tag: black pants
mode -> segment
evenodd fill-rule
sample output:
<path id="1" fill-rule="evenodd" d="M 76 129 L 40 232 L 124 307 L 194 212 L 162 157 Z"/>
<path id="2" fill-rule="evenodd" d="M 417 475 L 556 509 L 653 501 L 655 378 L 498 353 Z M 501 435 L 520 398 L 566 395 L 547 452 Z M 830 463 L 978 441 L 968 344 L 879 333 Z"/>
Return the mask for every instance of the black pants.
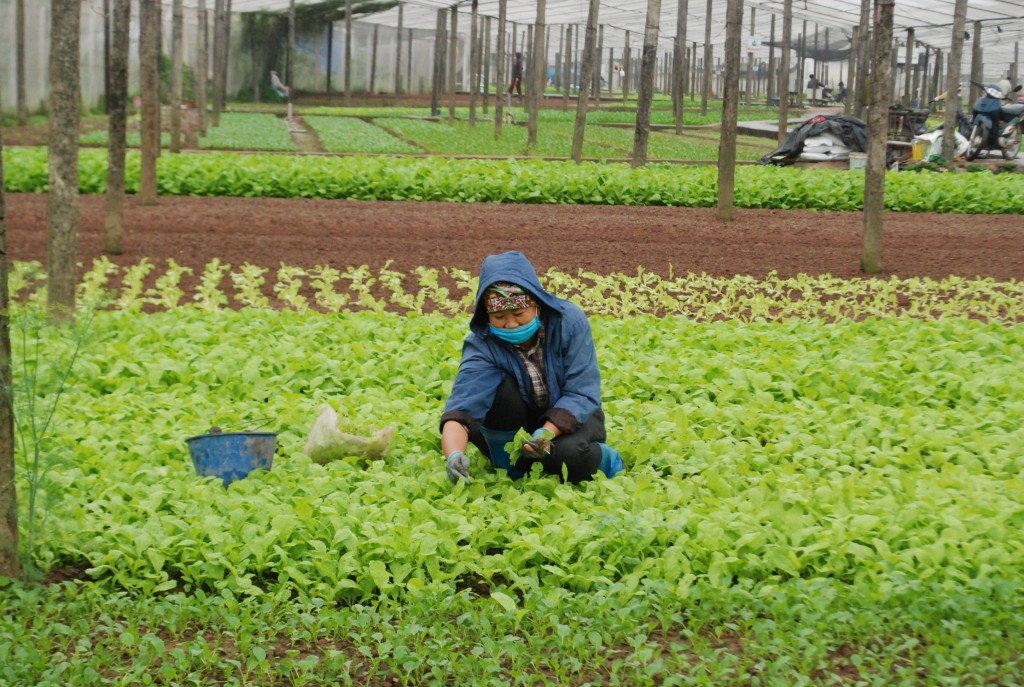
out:
<path id="1" fill-rule="evenodd" d="M 545 474 L 562 476 L 562 468 L 566 466 L 568 482 L 575 483 L 591 479 L 601 464 L 602 452 L 599 443 L 606 440 L 603 411 L 597 410 L 587 421 L 570 434 L 562 434 L 554 439 L 550 455 L 540 459 Z M 532 408 L 522 400 L 515 379 L 509 375 L 503 381 L 496 392 L 494 400 L 483 424 L 489 429 L 499 431 L 514 431 L 523 428 L 532 433 L 543 425 L 542 418 L 544 411 Z M 477 431 L 469 439 L 486 457 L 490 458 L 490 450 L 481 433 Z M 517 465 L 528 472 L 530 464 L 537 461 L 528 459 L 524 454 Z"/>

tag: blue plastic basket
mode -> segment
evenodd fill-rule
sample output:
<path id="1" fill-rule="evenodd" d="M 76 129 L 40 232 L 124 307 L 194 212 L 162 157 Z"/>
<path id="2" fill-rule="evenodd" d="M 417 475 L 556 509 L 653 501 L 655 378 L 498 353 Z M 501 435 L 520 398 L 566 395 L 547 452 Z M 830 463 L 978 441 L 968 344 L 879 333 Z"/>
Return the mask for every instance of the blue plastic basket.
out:
<path id="1" fill-rule="evenodd" d="M 212 476 L 222 478 L 225 487 L 235 480 L 245 478 L 254 469 L 270 470 L 276 448 L 276 433 L 268 432 L 223 432 L 206 434 L 191 437 L 186 440 L 196 473 L 201 476 Z"/>

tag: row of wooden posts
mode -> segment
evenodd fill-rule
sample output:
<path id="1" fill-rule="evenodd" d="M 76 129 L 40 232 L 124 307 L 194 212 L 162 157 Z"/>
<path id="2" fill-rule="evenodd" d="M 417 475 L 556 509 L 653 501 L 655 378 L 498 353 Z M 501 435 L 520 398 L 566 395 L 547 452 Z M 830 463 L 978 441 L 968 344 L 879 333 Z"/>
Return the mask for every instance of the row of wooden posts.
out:
<path id="1" fill-rule="evenodd" d="M 845 111 L 860 116 L 865 99 L 857 87 L 867 72 L 857 72 L 858 62 L 866 65 L 866 33 L 854 26 L 848 60 L 818 60 L 816 56 L 832 54 L 829 28 L 808 27 L 807 20 L 793 43 L 783 34 L 780 47 L 792 46 L 798 58 L 794 69 L 784 67 L 790 78 L 782 78 L 785 60 L 776 56 L 776 14 L 771 15 L 768 59 L 756 58 L 753 52 L 747 51 L 741 91 L 742 102 L 752 104 L 756 94 L 764 94 L 766 104 L 788 99 L 791 104 L 803 103 L 806 56 L 810 54 L 816 78 L 834 87 L 841 80 L 850 88 Z M 676 39 L 679 60 L 673 50 L 663 54 L 655 71 L 655 91 L 701 99 L 701 114 L 705 116 L 708 100 L 723 91 L 725 68 L 723 57 L 714 58 L 707 42 L 701 55 L 696 40 L 687 45 Z M 927 102 L 946 90 L 942 78 L 944 63 L 942 51 L 915 42 L 913 29 L 908 30 L 901 74 L 898 45 L 891 51 L 895 94 L 903 90 L 898 99 L 905 107 Z M 545 86 L 553 33 L 557 36 L 558 48 L 554 55 L 553 86 L 563 94 L 563 107 L 567 108 L 570 96 L 580 91 L 577 75 L 582 72 L 581 27 L 569 25 L 545 30 L 543 73 L 538 84 Z M 492 18 L 477 15 L 475 0 L 470 15 L 470 78 L 462 78 L 463 89 L 470 92 L 470 119 L 475 119 L 476 96 L 481 87 L 485 114 L 491 89 Z M 442 96 L 456 89 L 458 11 L 441 9 L 438 14 L 434 45 L 448 48 L 434 50 L 434 76 L 432 86 L 432 111 L 438 111 Z M 622 48 L 607 47 L 607 92 L 598 69 L 594 69 L 588 89 L 593 99 L 621 97 L 625 102 L 633 93 L 639 79 L 640 61 L 635 59 L 628 30 Z M 213 0 L 212 80 L 210 117 L 216 127 L 227 98 L 228 46 L 230 42 L 231 0 Z M 528 69 L 537 64 L 533 25 L 522 27 L 511 23 L 510 48 L 495 53 L 506 57 L 497 73 L 508 74 L 515 51 L 526 54 Z M 180 62 L 181 2 L 173 3 L 171 100 L 180 99 Z M 197 74 L 207 74 L 208 37 L 206 0 L 198 0 L 199 43 L 197 47 Z M 980 82 L 982 65 L 981 22 L 974 24 L 971 79 Z M 345 18 L 346 30 L 343 97 L 351 96 L 351 14 Z M 294 2 L 289 15 L 286 81 L 291 86 L 295 38 Z M 206 133 L 206 89 L 198 88 L 197 103 L 201 131 Z M 172 150 L 180 145 L 179 109 L 171 107 Z M 605 53 L 603 25 L 599 24 L 593 58 L 596 64 Z M 402 65 L 402 8 L 400 4 L 395 65 Z M 1015 58 L 1006 73 L 1016 83 L 1019 44 L 1015 44 Z M 395 68 L 395 100 L 402 98 L 401 68 Z M 679 34 L 685 36 L 685 0 L 681 0 Z M 611 94 L 611 75 L 619 73 L 620 87 L 616 97 Z M 754 33 L 757 7 L 749 9 L 750 33 Z M 913 60 L 913 47 L 924 47 L 921 60 Z M 710 1 L 704 33 L 710 38 Z M 262 77 L 254 69 L 254 94 Z M 374 48 L 372 72 L 376 72 L 376 52 Z M 523 84 L 528 88 L 535 82 L 532 76 Z M 839 61 L 834 81 L 830 70 Z M 499 79 L 498 93 L 508 80 Z M 326 91 L 332 90 L 329 73 Z M 160 13 L 159 2 L 152 11 Z"/>
<path id="2" fill-rule="evenodd" d="M 745 70 L 741 63 L 742 92 L 744 103 L 751 104 L 756 94 L 764 94 L 766 102 L 771 103 L 784 91 L 802 93 L 807 59 L 813 60 L 812 73 L 826 84 L 851 83 L 851 74 L 862 51 L 865 38 L 859 26 L 853 27 L 850 48 L 840 48 L 847 59 L 829 59 L 820 56 L 834 56 L 829 27 L 809 26 L 807 20 L 791 45 L 798 57 L 788 84 L 784 83 L 775 49 L 780 43 L 776 36 L 776 16 L 771 15 L 768 59 L 756 57 L 752 51 L 747 52 Z M 904 105 L 911 105 L 916 99 L 926 102 L 945 90 L 942 81 L 943 51 L 916 41 L 912 27 L 902 42 L 905 52 L 894 46 L 892 72 L 897 81 L 895 91 Z M 554 41 L 558 43 L 553 60 L 545 60 L 545 67 L 554 66 L 552 85 L 567 94 L 578 93 L 578 85 L 572 76 L 579 73 L 581 63 L 580 36 L 582 27 L 575 25 L 558 25 L 545 30 L 544 55 L 551 55 Z M 678 62 L 686 73 L 680 80 L 683 95 L 693 97 L 705 87 L 713 93 L 721 93 L 725 66 L 722 57 L 713 58 L 710 50 L 698 53 L 699 41 L 676 41 L 676 46 L 683 54 Z M 483 85 L 483 94 L 490 91 L 492 72 L 492 17 L 478 17 L 475 1 L 470 16 L 471 54 L 482 63 L 471 65 L 471 71 Z M 458 11 L 440 9 L 434 43 L 444 49 L 434 50 L 435 69 L 434 90 L 445 94 L 450 86 L 446 64 L 449 54 L 457 54 L 449 44 L 457 41 Z M 626 30 L 623 47 L 607 47 L 607 77 L 619 71 L 621 81 L 620 96 L 626 100 L 634 90 L 639 74 L 639 61 L 634 59 L 630 33 Z M 533 56 L 533 24 L 522 28 L 512 22 L 509 47 L 504 54 L 506 73 L 516 51 Z M 655 71 L 655 90 L 670 94 L 677 79 L 673 73 L 676 63 L 674 51 L 664 52 Z M 972 55 L 972 78 L 980 81 L 982 64 L 981 23 L 975 22 Z M 350 51 L 346 47 L 343 92 L 346 97 L 351 94 Z M 599 73 L 595 72 L 590 85 L 592 98 L 601 99 L 604 87 Z M 595 61 L 600 62 L 605 52 L 604 25 L 599 24 Z M 402 59 L 402 9 L 399 5 L 396 61 L 400 66 Z M 399 99 L 403 91 L 401 70 L 396 68 L 394 92 Z M 1015 45 L 1015 58 L 1007 72 L 1015 82 L 1020 43 Z M 751 36 L 755 31 L 757 7 L 751 7 L 749 12 Z M 373 41 L 371 74 L 376 74 L 377 43 Z M 346 46 L 351 45 L 351 22 L 346 18 Z M 710 35 L 710 2 L 704 34 Z M 328 72 L 325 92 L 332 91 L 331 76 Z M 471 80 L 463 78 L 463 91 L 471 88 Z M 376 92 L 375 78 L 371 77 L 369 92 Z M 705 54 L 708 61 L 709 78 L 705 77 Z M 915 60 L 915 49 L 921 49 L 920 57 Z M 292 84 L 290 64 L 287 83 Z M 838 61 L 839 67 L 833 75 L 833 67 Z"/>

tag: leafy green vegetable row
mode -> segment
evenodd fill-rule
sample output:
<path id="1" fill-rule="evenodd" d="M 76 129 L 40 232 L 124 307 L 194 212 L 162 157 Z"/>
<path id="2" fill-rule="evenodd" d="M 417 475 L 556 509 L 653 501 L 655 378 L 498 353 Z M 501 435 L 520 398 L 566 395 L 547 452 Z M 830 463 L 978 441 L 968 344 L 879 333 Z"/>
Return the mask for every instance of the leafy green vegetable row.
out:
<path id="1" fill-rule="evenodd" d="M 536 160 L 476 160 L 441 158 L 339 157 L 217 153 L 164 154 L 158 161 L 159 192 L 172 195 L 401 200 L 715 207 L 717 200 L 717 173 L 714 167 L 683 167 L 656 163 L 635 169 L 626 164 L 552 162 Z M 1024 175 L 905 173 L 887 173 L 886 208 L 893 211 L 998 214 L 1024 214 Z M 735 203 L 737 207 L 852 211 L 862 209 L 864 177 L 860 172 L 745 166 L 737 168 Z M 47 152 L 44 148 L 8 150 L 5 154 L 6 189 L 10 192 L 46 192 L 48 184 Z M 105 191 L 106 153 L 101 150 L 82 150 L 80 157 L 80 181 L 82 193 L 101 193 Z M 133 193 L 138 188 L 138 156 L 129 153 L 127 188 Z"/>
<path id="2" fill-rule="evenodd" d="M 717 687 L 746 684 L 828 687 L 852 683 L 882 687 L 917 687 L 922 684 L 1009 685 L 1024 671 L 1024 638 L 1019 602 L 1003 594 L 949 590 L 925 581 L 901 594 L 882 594 L 836 582 L 798 579 L 758 597 L 741 587 L 696 590 L 688 602 L 680 604 L 666 586 L 653 582 L 628 599 L 617 589 L 572 594 L 554 587 L 511 596 L 502 592 L 480 597 L 471 588 L 410 600 L 377 599 L 371 604 L 331 605 L 323 599 L 247 598 L 232 594 L 172 593 L 151 596 L 118 594 L 84 583 L 41 585 L 0 580 L 5 613 L 0 614 L 0 680 L 9 685 L 185 684 L 200 685 L 471 685 L 475 687 L 555 687 L 590 684 L 611 687 Z"/>
<path id="3" fill-rule="evenodd" d="M 315 130 L 324 148 L 330 152 L 347 152 L 385 154 L 420 153 L 421 149 L 393 136 L 383 129 L 360 119 L 348 117 L 308 116 L 304 118 L 305 123 Z"/>
<path id="4" fill-rule="evenodd" d="M 153 314 L 103 311 L 84 323 L 86 339 L 53 420 L 60 432 L 43 446 L 51 462 L 45 493 L 47 533 L 34 553 L 43 565 L 89 563 L 88 575 L 107 588 L 145 594 L 201 589 L 259 596 L 298 595 L 347 602 L 420 598 L 478 582 L 492 590 L 494 602 L 512 612 L 517 594 L 557 589 L 573 593 L 614 590 L 626 600 L 655 586 L 684 604 L 712 590 L 742 589 L 763 599 L 797 581 L 848 584 L 867 596 L 908 596 L 924 582 L 956 595 L 972 591 L 1010 599 L 1024 588 L 1024 513 L 1019 504 L 1024 464 L 1024 378 L 1017 374 L 1024 347 L 1024 329 L 957 319 L 930 322 L 890 319 L 830 324 L 812 319 L 783 323 L 691 322 L 684 318 L 594 318 L 610 437 L 629 465 L 623 475 L 575 487 L 537 475 L 512 483 L 471 452 L 479 479 L 452 488 L 438 454 L 437 420 L 453 379 L 467 319 L 368 312 L 329 314 L 258 310 L 204 312 L 195 309 Z M 194 475 L 184 440 L 215 425 L 235 430 L 266 420 L 279 437 L 274 466 L 230 485 Z M 391 424 L 398 429 L 388 458 L 367 463 L 354 457 L 319 466 L 302 454 L 306 434 L 323 402 L 334 404 L 352 434 Z M 15 368 L 35 374 L 36 403 L 48 396 L 73 345 L 68 329 L 33 326 L 32 314 L 14 318 Z M 33 409 L 20 401 L 17 411 L 23 420 Z"/>
<path id="5" fill-rule="evenodd" d="M 619 317 L 682 314 L 694 321 L 739 320 L 785 321 L 792 318 L 859 319 L 870 317 L 904 317 L 928 320 L 945 317 L 968 317 L 992 322 L 1015 323 L 1024 321 L 1024 282 L 998 282 L 988 279 L 874 279 L 842 280 L 825 275 L 782 278 L 773 274 L 759 280 L 746 276 L 723 278 L 692 274 L 664 277 L 640 269 L 636 275 L 603 275 L 582 271 L 574 275 L 551 269 L 540 277 L 549 290 L 574 300 L 591 314 Z M 169 259 L 165 267 L 146 260 L 121 268 L 104 257 L 96 260 L 79 285 L 78 298 L 83 307 L 100 306 L 133 311 L 193 307 L 208 310 L 236 307 L 271 308 L 273 302 L 282 308 L 328 312 L 367 310 L 422 314 L 437 311 L 450 314 L 466 313 L 472 306 L 477 278 L 459 269 L 418 268 L 408 275 L 386 265 L 375 272 L 364 265 L 340 270 L 323 265 L 308 269 L 282 264 L 275 272 L 247 263 L 235 267 L 215 259 L 198 271 Z M 9 285 L 14 300 L 44 302 L 45 273 L 38 262 L 18 262 L 14 264 Z M 190 275 L 199 276 L 199 283 L 186 291 L 181 282 Z"/>
<path id="6" fill-rule="evenodd" d="M 200 147 L 212 149 L 295 151 L 297 147 L 282 119 L 272 114 L 254 113 L 222 113 L 219 127 L 208 127 L 207 135 L 199 141 Z"/>

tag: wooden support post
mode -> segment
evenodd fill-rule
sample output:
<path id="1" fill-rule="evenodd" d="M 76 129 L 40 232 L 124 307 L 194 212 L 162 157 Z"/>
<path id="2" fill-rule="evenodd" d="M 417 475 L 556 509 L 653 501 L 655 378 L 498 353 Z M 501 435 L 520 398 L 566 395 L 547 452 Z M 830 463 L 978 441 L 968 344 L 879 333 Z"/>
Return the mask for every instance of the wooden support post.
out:
<path id="1" fill-rule="evenodd" d="M 982 25 L 980 21 L 974 21 L 972 40 L 972 55 L 970 77 L 972 83 L 970 93 L 970 102 L 974 102 L 977 98 L 981 97 L 982 92 L 981 88 L 973 84 L 982 82 L 984 73 L 983 68 L 982 46 L 981 41 Z"/>
<path id="2" fill-rule="evenodd" d="M 708 102 L 712 85 L 712 61 L 713 57 L 711 41 L 711 28 L 713 5 L 713 0 L 707 0 L 706 7 L 706 15 L 704 41 L 703 74 L 701 101 L 701 116 L 706 118 L 708 110 Z"/>
<path id="3" fill-rule="evenodd" d="M 505 86 L 505 68 L 507 63 L 505 55 L 506 27 L 507 0 L 499 0 L 499 11 L 497 33 L 496 58 L 496 85 L 497 95 L 495 103 L 495 139 L 501 136 L 504 113 L 504 107 L 505 99 L 501 93 Z"/>
<path id="4" fill-rule="evenodd" d="M 590 0 L 588 8 L 588 18 L 584 43 L 583 72 L 581 83 L 582 89 L 578 97 L 571 155 L 575 162 L 580 163 L 582 159 L 582 155 L 587 111 L 588 87 L 594 72 L 598 71 L 596 58 L 599 54 L 596 49 L 599 8 L 599 0 Z"/>
<path id="5" fill-rule="evenodd" d="M 681 135 L 684 122 L 685 92 L 687 57 L 686 41 L 688 0 L 678 0 L 676 35 L 674 44 L 673 84 L 672 93 L 673 111 L 675 122 L 675 131 L 677 135 Z"/>
<path id="6" fill-rule="evenodd" d="M 438 9 L 435 30 L 433 72 L 431 107 L 431 116 L 438 116 L 440 112 L 440 98 L 444 82 L 444 58 L 446 47 L 446 28 L 447 23 L 446 10 Z"/>
<path id="7" fill-rule="evenodd" d="M 352 0 L 346 0 L 345 26 L 344 79 L 344 92 L 343 99 L 346 106 L 351 105 L 351 83 L 352 61 Z"/>
<path id="8" fill-rule="evenodd" d="M 910 26 L 907 30 L 906 47 L 904 62 L 904 84 L 902 102 L 904 107 L 911 107 L 914 99 L 914 95 L 911 88 L 912 82 L 912 73 L 914 66 L 913 52 L 914 46 L 914 28 Z"/>
<path id="9" fill-rule="evenodd" d="M 957 91 L 959 85 L 962 68 L 963 37 L 966 21 L 966 8 L 967 0 L 956 0 L 954 7 L 954 16 L 951 45 L 946 74 L 946 89 L 947 93 L 942 150 L 942 155 L 945 160 L 952 162 L 956 150 L 955 141 L 955 134 L 957 122 L 956 114 L 962 97 Z"/>
<path id="10" fill-rule="evenodd" d="M 564 58 L 561 78 L 562 82 L 563 97 L 562 107 L 563 111 L 568 111 L 569 93 L 571 85 L 571 72 L 572 60 L 570 55 L 566 54 Z M 572 25 L 566 27 L 564 34 L 564 40 L 567 47 L 572 45 Z"/>
<path id="11" fill-rule="evenodd" d="M 376 93 L 377 55 L 378 57 L 378 35 L 379 25 L 374 23 L 373 30 L 371 48 L 371 69 L 368 93 L 372 96 Z"/>
<path id="12" fill-rule="evenodd" d="M 208 14 L 206 6 L 206 0 L 199 0 L 197 11 L 198 30 L 197 45 L 196 94 L 196 106 L 198 113 L 198 128 L 200 137 L 205 137 L 207 133 L 207 102 L 209 41 L 208 36 Z"/>
<path id="13" fill-rule="evenodd" d="M 641 58 L 641 66 L 637 92 L 638 99 L 631 166 L 635 168 L 645 165 L 647 161 L 647 151 L 650 128 L 650 113 L 655 85 L 655 74 L 661 5 L 661 0 L 648 0 L 644 37 Z"/>
<path id="14" fill-rule="evenodd" d="M 779 97 L 780 101 L 777 137 L 777 141 L 780 146 L 788 133 L 789 95 L 791 89 L 790 66 L 791 37 L 792 25 L 792 0 L 784 0 L 784 12 L 783 17 Z"/>
<path id="15" fill-rule="evenodd" d="M 447 79 L 448 113 L 448 122 L 453 125 L 456 117 L 456 99 L 458 27 L 458 16 L 457 5 L 453 5 L 450 11 L 450 26 L 448 36 Z"/>
<path id="16" fill-rule="evenodd" d="M 402 91 L 402 40 L 404 13 L 404 5 L 399 3 L 398 10 L 398 19 L 396 33 L 395 79 L 394 84 L 394 101 L 396 105 L 401 101 Z"/>
<path id="17" fill-rule="evenodd" d="M 491 83 L 491 34 L 492 30 L 491 17 L 487 16 L 484 20 L 483 45 L 482 49 L 483 55 L 483 100 L 482 104 L 484 115 L 488 115 L 490 97 Z"/>
<path id="18" fill-rule="evenodd" d="M 744 103 L 749 106 L 751 104 L 752 92 L 754 88 L 754 80 L 753 76 L 754 62 L 754 58 L 752 48 L 747 53 L 747 70 Z M 755 28 L 756 8 L 750 7 L 750 36 L 754 36 Z M 728 55 L 726 61 L 726 68 L 728 71 Z M 742 1 L 740 5 L 742 11 Z M 743 29 L 740 26 L 738 30 Z"/>
<path id="19" fill-rule="evenodd" d="M 878 274 L 882 269 L 882 245 L 887 141 L 889 104 L 892 100 L 890 66 L 893 41 L 893 11 L 895 0 L 875 0 L 874 13 L 871 68 L 873 76 L 869 94 L 867 167 L 865 177 L 861 269 L 868 274 Z"/>
<path id="20" fill-rule="evenodd" d="M 727 8 L 726 27 L 725 59 L 723 85 L 723 109 L 718 166 L 718 218 L 726 222 L 732 222 L 734 218 L 736 143 L 737 118 L 739 94 L 739 71 L 742 45 L 741 36 L 742 32 L 743 0 L 728 0 Z"/>
<path id="21" fill-rule="evenodd" d="M 471 127 L 475 127 L 476 117 L 476 105 L 478 90 L 479 56 L 477 48 L 478 38 L 478 29 L 477 25 L 479 19 L 478 0 L 472 0 L 471 4 L 470 29 L 470 63 L 468 72 L 469 76 L 469 123 Z"/>
<path id="22" fill-rule="evenodd" d="M 868 86 L 868 77 L 870 34 L 869 28 L 871 5 L 871 0 L 862 0 L 861 10 L 859 39 L 857 49 L 857 71 L 854 83 L 856 87 L 852 115 L 862 119 L 864 107 L 867 100 L 866 93 Z"/>
<path id="23" fill-rule="evenodd" d="M 530 87 L 528 93 L 529 114 L 528 123 L 528 145 L 531 149 L 537 145 L 538 125 L 538 110 L 543 94 L 546 77 L 545 40 L 544 40 L 546 25 L 545 18 L 546 0 L 537 0 L 537 6 L 533 36 L 533 47 L 530 72 Z"/>
<path id="24" fill-rule="evenodd" d="M 776 16 L 773 12 L 771 16 L 770 25 L 769 52 L 767 68 L 766 99 L 766 104 L 770 104 L 772 99 L 775 97 L 777 81 L 777 66 L 775 58 L 775 42 Z M 780 94 L 780 103 L 785 94 Z"/>

